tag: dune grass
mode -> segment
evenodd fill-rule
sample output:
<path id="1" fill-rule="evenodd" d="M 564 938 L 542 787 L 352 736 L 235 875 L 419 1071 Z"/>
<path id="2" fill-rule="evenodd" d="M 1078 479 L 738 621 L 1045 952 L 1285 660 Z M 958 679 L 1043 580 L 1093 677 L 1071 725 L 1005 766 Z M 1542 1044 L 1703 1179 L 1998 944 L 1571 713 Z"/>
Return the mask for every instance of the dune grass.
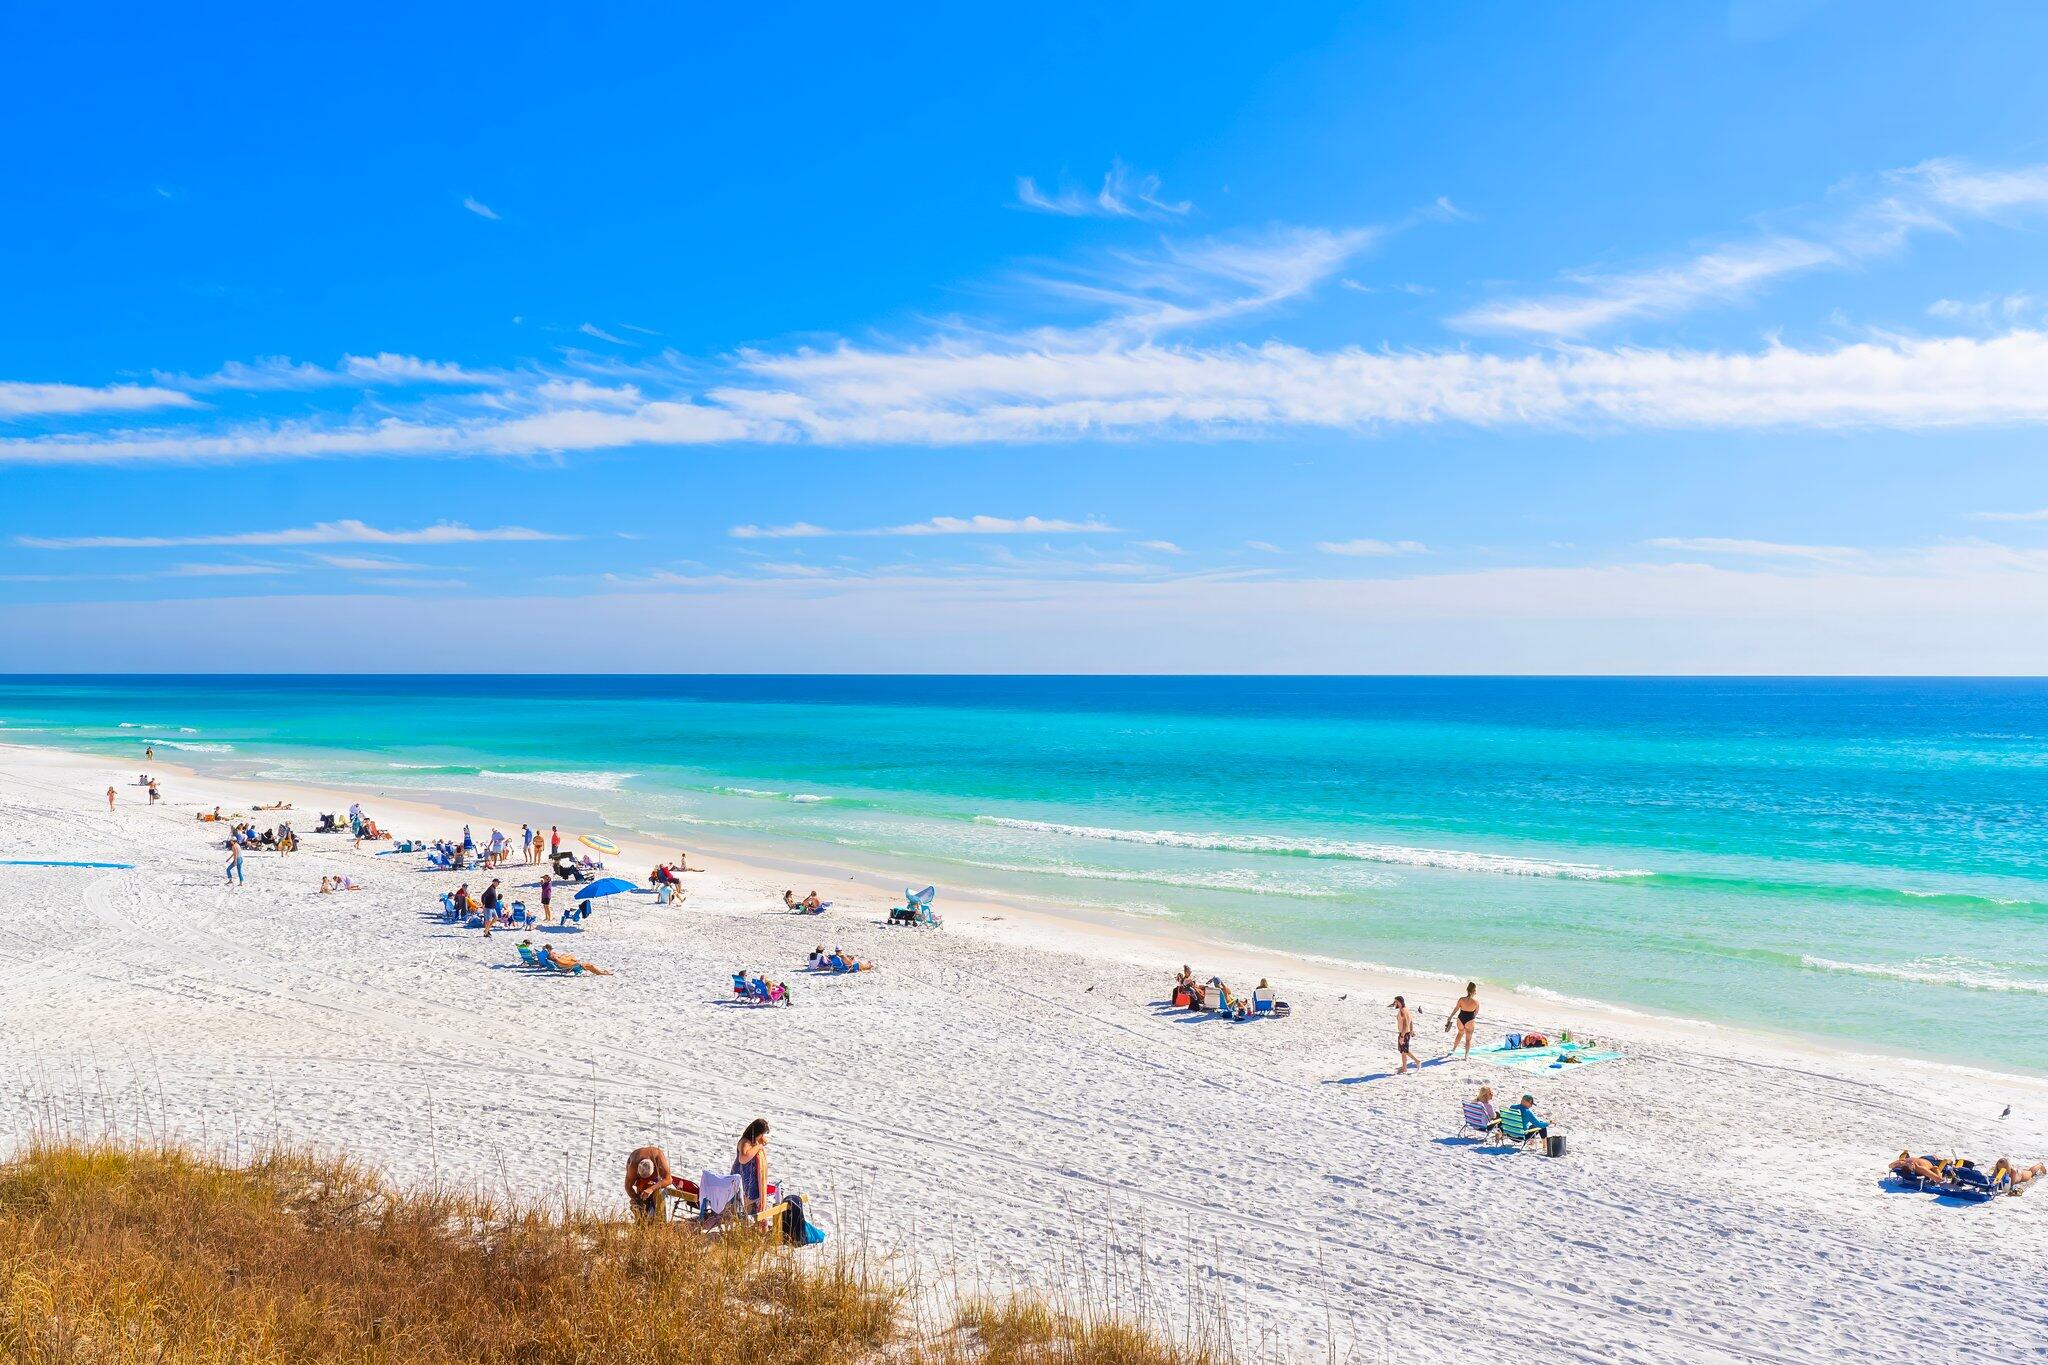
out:
<path id="1" fill-rule="evenodd" d="M 763 1236 L 704 1237 L 686 1228 L 607 1221 L 571 1213 L 500 1209 L 480 1197 L 401 1191 L 346 1160 L 286 1152 L 235 1165 L 171 1148 L 42 1142 L 0 1168 L 0 1359 L 27 1363 L 150 1362 L 154 1365 L 225 1365 L 243 1362 L 502 1362 L 525 1365 L 577 1362 L 717 1362 L 721 1365 L 852 1362 L 898 1365 L 1210 1365 L 1212 1353 L 1182 1349 L 1125 1322 L 1068 1313 L 1023 1300 L 973 1301 L 938 1330 L 908 1328 L 902 1294 L 853 1250 L 786 1250 Z"/>

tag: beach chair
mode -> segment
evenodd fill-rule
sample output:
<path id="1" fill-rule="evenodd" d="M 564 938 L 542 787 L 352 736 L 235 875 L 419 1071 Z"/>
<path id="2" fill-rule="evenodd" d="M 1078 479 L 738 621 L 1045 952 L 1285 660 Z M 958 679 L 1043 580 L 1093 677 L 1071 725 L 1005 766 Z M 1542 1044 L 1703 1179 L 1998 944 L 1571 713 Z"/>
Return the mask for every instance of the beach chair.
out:
<path id="1" fill-rule="evenodd" d="M 1490 1105 L 1475 1101 L 1469 1101 L 1462 1104 L 1459 1134 L 1470 1131 L 1484 1138 L 1494 1136 L 1500 1121 Z"/>
<path id="2" fill-rule="evenodd" d="M 539 967 L 543 965 L 533 948 L 522 944 L 517 946 L 517 951 L 523 965 L 534 967 Z"/>
<path id="3" fill-rule="evenodd" d="M 1251 1000 L 1252 1013 L 1254 1017 L 1285 1017 L 1289 1010 L 1285 1002 L 1277 1002 L 1273 990 L 1269 988 L 1254 989 Z"/>
<path id="4" fill-rule="evenodd" d="M 707 1231 L 725 1227 L 751 1225 L 770 1228 L 779 1227 L 786 1207 L 777 1186 L 771 1184 L 763 1192 L 766 1197 L 760 1210 L 752 1215 L 745 1215 L 744 1183 L 738 1175 L 703 1171 L 697 1183 L 698 1192 L 697 1211 L 699 1226 Z"/>
<path id="5" fill-rule="evenodd" d="M 1543 1131 L 1527 1125 L 1518 1109 L 1511 1107 L 1498 1114 L 1498 1131 L 1501 1136 L 1516 1143 L 1519 1148 L 1526 1149 L 1529 1143 L 1542 1141 Z"/>
<path id="6" fill-rule="evenodd" d="M 524 902 L 514 901 L 511 906 L 507 919 L 509 924 L 530 924 L 532 921 Z"/>
<path id="7" fill-rule="evenodd" d="M 444 893 L 440 898 L 443 921 L 452 923 L 456 920 L 457 914 L 452 893 Z"/>

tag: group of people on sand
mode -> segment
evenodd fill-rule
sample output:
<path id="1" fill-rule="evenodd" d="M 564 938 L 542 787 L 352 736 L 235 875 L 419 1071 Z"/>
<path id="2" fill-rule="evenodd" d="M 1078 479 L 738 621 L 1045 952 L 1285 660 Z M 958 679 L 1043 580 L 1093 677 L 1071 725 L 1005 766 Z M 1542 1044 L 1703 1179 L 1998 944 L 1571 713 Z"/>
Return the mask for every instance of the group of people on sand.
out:
<path id="1" fill-rule="evenodd" d="M 836 944 L 828 954 L 823 946 L 818 944 L 807 957 L 806 970 L 817 972 L 842 973 L 874 970 L 875 964 L 870 960 L 864 960 L 846 953 Z"/>
<path id="2" fill-rule="evenodd" d="M 1518 1104 L 1509 1107 L 1517 1116 L 1528 1139 L 1545 1138 L 1549 1131 L 1549 1122 L 1539 1117 L 1533 1108 L 1535 1101 L 1533 1094 L 1524 1093 Z M 1474 1125 L 1492 1132 L 1499 1132 L 1502 1128 L 1500 1113 L 1494 1107 L 1494 1092 L 1491 1086 L 1481 1085 L 1472 1104 L 1475 1115 L 1484 1121 Z"/>
<path id="3" fill-rule="evenodd" d="M 785 907 L 795 913 L 812 914 L 822 914 L 825 904 L 821 900 L 815 888 L 800 900 L 794 897 L 792 889 L 785 889 L 783 896 Z"/>
<path id="4" fill-rule="evenodd" d="M 1225 1012 L 1238 1019 L 1250 1017 L 1255 1011 L 1257 1001 L 1270 999 L 1272 989 L 1268 980 L 1262 977 L 1251 994 L 1233 993 L 1220 977 L 1212 976 L 1205 981 L 1197 980 L 1190 966 L 1184 964 L 1175 977 L 1170 999 L 1173 1006 L 1196 1012 Z"/>
<path id="5" fill-rule="evenodd" d="M 790 1005 L 792 1001 L 786 983 L 771 981 L 764 976 L 754 976 L 745 969 L 741 969 L 732 975 L 732 986 L 734 997 L 743 1002 Z"/>
<path id="6" fill-rule="evenodd" d="M 1469 1059 L 1480 1009 L 1476 982 L 1468 981 L 1463 995 L 1454 1003 L 1444 1022 L 1444 1031 L 1453 1035 L 1450 1047 L 1445 1054 L 1446 1059 L 1463 1049 L 1464 1057 Z M 1387 1007 L 1394 1011 L 1398 1063 L 1396 1075 L 1420 1069 L 1421 1063 L 1412 1052 L 1416 1026 L 1414 1013 L 1403 995 L 1396 995 Z"/>
<path id="7" fill-rule="evenodd" d="M 2017 1167 L 2006 1157 L 1998 1157 L 1987 1177 L 1972 1161 L 1965 1159 L 1941 1159 L 1913 1154 L 1903 1149 L 1888 1167 L 1890 1174 L 1916 1182 L 1964 1192 L 1978 1190 L 1991 1194 L 2018 1195 L 2033 1182 L 2048 1174 L 2048 1164 L 2037 1162 L 2026 1168 Z"/>
<path id="8" fill-rule="evenodd" d="M 651 1221 L 666 1221 L 670 1201 L 691 1201 L 696 1187 L 677 1179 L 662 1148 L 651 1144 L 634 1149 L 627 1157 L 624 1188 L 636 1217 Z M 746 1125 L 737 1142 L 729 1174 L 739 1181 L 738 1212 L 753 1218 L 771 1206 L 777 1187 L 770 1181 L 767 1151 L 771 1128 L 765 1118 L 756 1118 Z M 730 1216 L 732 1208 L 718 1212 Z"/>
<path id="9" fill-rule="evenodd" d="M 531 960 L 535 965 L 566 974 L 586 973 L 598 976 L 607 976 L 613 974 L 610 970 L 601 968 L 592 963 L 580 960 L 556 949 L 552 944 L 543 944 L 536 947 L 530 938 L 521 941 L 518 947 L 522 957 Z"/>

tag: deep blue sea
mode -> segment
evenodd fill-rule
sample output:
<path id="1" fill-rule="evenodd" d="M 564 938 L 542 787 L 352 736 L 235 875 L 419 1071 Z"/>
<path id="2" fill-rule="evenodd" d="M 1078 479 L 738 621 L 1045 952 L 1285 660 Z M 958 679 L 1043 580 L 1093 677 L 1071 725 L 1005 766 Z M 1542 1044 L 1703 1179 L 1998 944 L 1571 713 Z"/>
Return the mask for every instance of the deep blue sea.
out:
<path id="1" fill-rule="evenodd" d="M 1979 1064 L 2048 1071 L 2048 680 L 1882 680 L 580 677 L 0 678 L 0 739 L 137 756 L 146 740 L 189 764 L 395 792 L 524 795 L 678 842 L 796 858 L 1080 911 L 1144 916 L 1214 938 L 1500 984 L 1585 999 Z"/>

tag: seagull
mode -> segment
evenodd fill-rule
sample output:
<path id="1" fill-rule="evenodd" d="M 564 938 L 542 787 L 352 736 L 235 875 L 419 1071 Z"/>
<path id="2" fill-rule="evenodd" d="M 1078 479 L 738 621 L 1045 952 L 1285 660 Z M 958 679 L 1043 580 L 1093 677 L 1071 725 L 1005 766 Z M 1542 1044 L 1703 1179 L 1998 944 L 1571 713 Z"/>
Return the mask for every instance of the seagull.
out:
<path id="1" fill-rule="evenodd" d="M 2000 1116 L 2001 1121 L 2002 1120 L 2010 1116 L 2011 1110 L 2010 1103 L 2004 1109 Z"/>

